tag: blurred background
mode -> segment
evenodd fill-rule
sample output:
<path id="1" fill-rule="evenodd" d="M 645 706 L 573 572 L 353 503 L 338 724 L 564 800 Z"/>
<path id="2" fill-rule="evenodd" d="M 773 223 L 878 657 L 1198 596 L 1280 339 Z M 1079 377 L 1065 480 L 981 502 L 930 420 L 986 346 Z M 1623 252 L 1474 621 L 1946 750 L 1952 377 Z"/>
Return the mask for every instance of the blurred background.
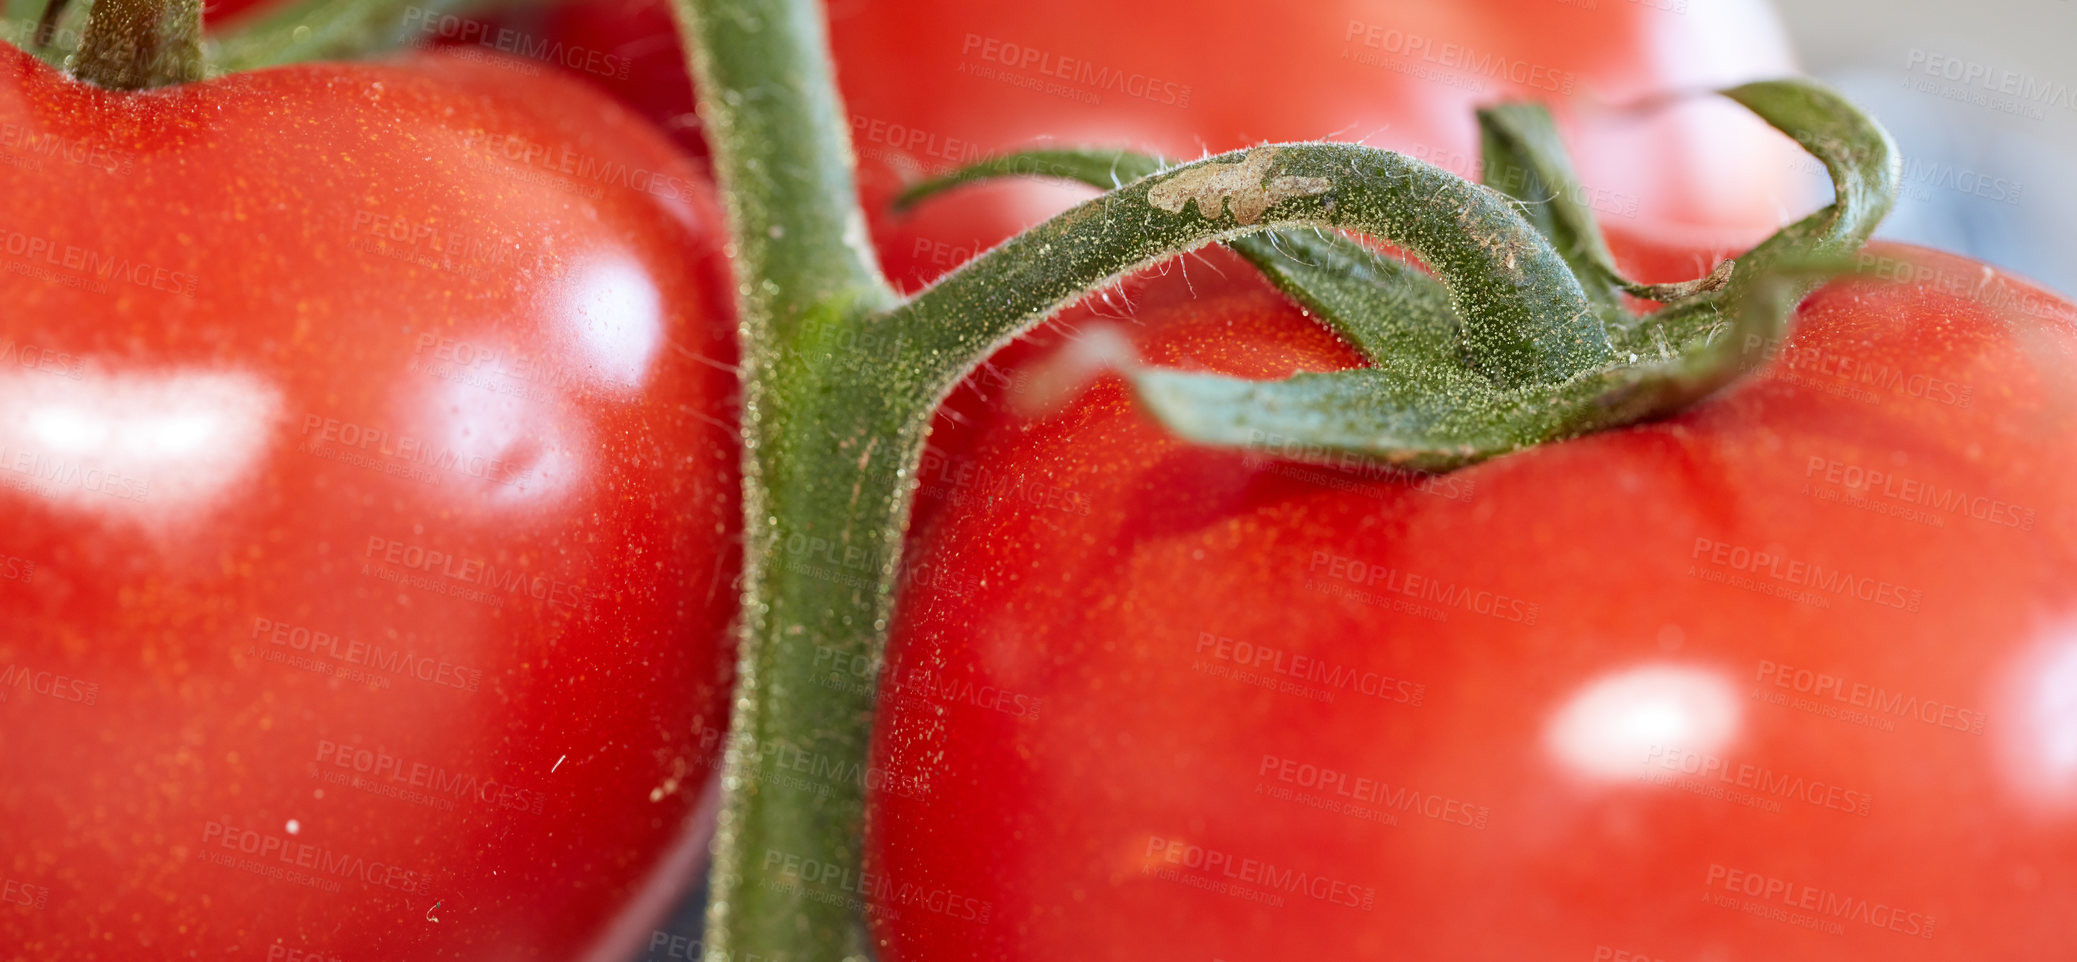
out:
<path id="1" fill-rule="evenodd" d="M 2077 185 L 2067 182 L 2071 158 L 2077 155 L 2077 61 L 2070 56 L 2077 37 L 2077 2 L 2065 0 L 1800 0 L 1775 4 L 1805 68 L 1847 91 L 1889 127 L 1907 160 L 1900 204 L 1876 235 L 1959 251 L 2037 280 L 2067 295 L 2077 290 Z"/>

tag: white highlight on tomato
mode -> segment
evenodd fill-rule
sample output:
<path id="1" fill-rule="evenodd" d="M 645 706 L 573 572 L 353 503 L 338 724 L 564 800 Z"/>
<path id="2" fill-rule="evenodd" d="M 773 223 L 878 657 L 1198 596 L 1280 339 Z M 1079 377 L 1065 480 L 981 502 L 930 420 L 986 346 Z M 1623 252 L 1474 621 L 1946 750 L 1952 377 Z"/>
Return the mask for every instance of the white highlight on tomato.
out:
<path id="1" fill-rule="evenodd" d="M 1735 684 L 1721 671 L 1693 665 L 1659 663 L 1632 667 L 1594 678 L 1574 692 L 1551 717 L 1545 732 L 1546 749 L 1554 760 L 1569 771 L 1600 781 L 1633 781 L 1646 771 L 1647 759 L 1670 750 L 1703 753 L 1719 752 L 1739 734 L 1743 712 Z"/>
<path id="2" fill-rule="evenodd" d="M 2046 809 L 2065 811 L 2077 806 L 2077 624 L 2067 621 L 2052 626 L 2045 635 L 2005 669 L 2001 691 L 1992 699 L 1993 705 L 2012 706 L 2009 717 L 1994 711 L 1987 724 L 1997 742 L 2005 780 L 2021 799 Z"/>
<path id="3" fill-rule="evenodd" d="M 55 507 L 149 524 L 196 520 L 211 506 L 230 497 L 266 450 L 280 413 L 280 390 L 256 375 L 239 371 L 113 372 L 82 367 L 66 377 L 33 371 L 0 375 L 0 495 L 27 495 Z"/>
<path id="4" fill-rule="evenodd" d="M 661 296 L 639 263 L 617 258 L 578 265 L 565 295 L 562 320 L 579 356 L 572 358 L 595 388 L 612 393 L 632 392 L 646 381 L 664 337 Z"/>
<path id="5" fill-rule="evenodd" d="M 506 377 L 487 388 L 484 381 L 428 380 L 421 391 L 399 393 L 397 411 L 388 420 L 426 445 L 408 458 L 408 476 L 427 484 L 426 493 L 444 500 L 457 511 L 474 515 L 528 513 L 570 496 L 591 461 L 588 425 L 570 395 L 581 388 L 544 379 L 528 381 Z"/>

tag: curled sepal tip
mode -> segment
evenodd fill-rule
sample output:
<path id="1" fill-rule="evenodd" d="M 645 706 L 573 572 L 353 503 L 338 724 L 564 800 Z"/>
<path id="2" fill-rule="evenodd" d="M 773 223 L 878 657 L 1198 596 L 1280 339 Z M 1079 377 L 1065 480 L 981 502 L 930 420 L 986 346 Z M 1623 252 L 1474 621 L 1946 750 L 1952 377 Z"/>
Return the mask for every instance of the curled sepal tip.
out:
<path id="1" fill-rule="evenodd" d="M 1755 366 L 1754 347 L 1780 339 L 1801 299 L 1830 278 L 1848 272 L 1846 257 L 1861 247 L 1894 202 L 1900 169 L 1894 144 L 1880 126 L 1830 89 L 1803 79 L 1750 83 L 1726 94 L 1793 138 L 1823 162 L 1832 177 L 1836 199 L 1696 282 L 1645 288 L 1669 304 L 1637 322 L 1638 328 L 1678 347 L 1671 355 L 1611 363 L 1559 383 L 1497 388 L 1397 354 L 1374 359 L 1372 368 L 1262 383 L 1184 372 L 1128 372 L 1146 409 L 1179 434 L 1203 443 L 1252 448 L 1304 460 L 1331 461 L 1353 457 L 1429 470 L 1447 470 L 1538 444 L 1666 416 L 1695 403 Z M 1599 252 L 1573 261 L 1599 277 Z M 1611 271 L 1604 279 L 1622 284 Z"/>

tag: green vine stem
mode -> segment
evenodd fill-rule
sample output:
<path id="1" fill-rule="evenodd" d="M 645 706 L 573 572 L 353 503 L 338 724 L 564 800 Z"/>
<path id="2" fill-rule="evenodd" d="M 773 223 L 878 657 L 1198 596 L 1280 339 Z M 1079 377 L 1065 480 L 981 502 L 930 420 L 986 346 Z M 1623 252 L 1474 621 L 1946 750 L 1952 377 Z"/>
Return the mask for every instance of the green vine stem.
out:
<path id="1" fill-rule="evenodd" d="M 205 72 L 201 46 L 201 0 L 93 0 L 79 47 L 70 60 L 69 69 L 78 79 L 111 89 L 140 90 L 201 79 Z"/>
<path id="2" fill-rule="evenodd" d="M 1743 308 L 1760 303 L 1783 315 L 1807 284 L 1789 257 L 1859 245 L 1871 208 L 1847 200 L 1894 195 L 1894 161 L 1885 135 L 1829 121 L 1842 102 L 1806 90 L 1764 89 L 1750 98 L 1772 111 L 1810 111 L 1812 143 L 1845 137 L 1861 166 L 1833 168 L 1841 201 L 1783 233 L 1792 240 L 1763 248 L 1763 271 L 1680 289 L 1693 297 L 1667 308 L 1658 329 L 1702 348 L 1644 359 L 1619 348 L 1639 335 L 1599 292 L 1591 297 L 1566 255 L 1585 265 L 1600 258 L 1592 244 L 1557 250 L 1521 200 L 1397 154 L 1346 144 L 1269 145 L 1149 172 L 1156 163 L 1110 156 L 1116 188 L 1006 242 L 902 304 L 880 277 L 856 203 L 846 126 L 832 80 L 820 12 L 813 0 L 675 0 L 728 210 L 742 338 L 745 564 L 737 686 L 722 774 L 724 800 L 714 848 L 706 948 L 709 962 L 755 958 L 792 962 L 867 957 L 860 898 L 873 689 L 825 685 L 828 664 L 880 664 L 901 565 L 900 548 L 926 428 L 943 397 L 992 350 L 1060 307 L 1135 269 L 1206 244 L 1279 230 L 1315 262 L 1271 269 L 1272 277 L 1307 303 L 1400 306 L 1348 324 L 1380 366 L 1292 395 L 1246 393 L 1300 382 L 1234 382 L 1178 372 L 1132 371 L 1138 391 L 1172 426 L 1210 412 L 1193 436 L 1220 438 L 1253 418 L 1347 433 L 1346 447 L 1440 469 L 1547 438 L 1516 433 L 1523 424 L 1549 429 L 1541 399 L 1565 401 L 1563 430 L 1594 421 L 1597 404 L 1636 418 L 1671 398 L 1697 398 L 1728 375 L 1715 334 L 1781 321 Z M 1434 276 L 1333 244 L 1340 229 L 1368 233 L 1418 256 Z M 1540 179 L 1566 179 L 1569 168 L 1539 156 L 1533 118 L 1504 143 Z M 760 765 L 782 757 L 837 776 L 805 789 L 761 776 Z M 858 354 L 859 340 L 896 345 L 886 354 Z M 1295 229 L 1325 230 L 1309 245 Z"/>
<path id="3" fill-rule="evenodd" d="M 996 345 L 1082 293 L 1139 266 L 1238 234 L 1280 226 L 1350 227 L 1386 236 L 1417 252 L 1445 279 L 1466 326 L 1469 361 L 1505 383 L 1564 380 L 1607 359 L 1608 337 L 1563 261 L 1505 198 L 1405 156 L 1345 144 L 1266 147 L 1174 168 L 1071 210 L 898 308 L 877 274 L 851 194 L 847 147 L 822 51 L 820 18 L 805 0 L 697 0 L 680 6 L 730 216 L 745 348 L 746 582 L 736 698 L 723 770 L 724 806 L 716 839 L 709 914 L 708 958 L 828 959 L 861 954 L 856 900 L 819 879 L 857 877 L 863 857 L 864 778 L 799 792 L 757 777 L 759 760 L 792 756 L 829 771 L 864 773 L 873 692 L 820 685 L 832 659 L 881 658 L 903 532 L 925 427 L 942 396 Z M 848 346 L 864 334 L 902 345 L 888 356 L 857 356 Z"/>
<path id="4" fill-rule="evenodd" d="M 845 118 L 836 93 L 820 6 L 811 0 L 674 0 L 729 216 L 742 345 L 745 570 L 735 696 L 722 773 L 724 799 L 714 846 L 706 953 L 709 959 L 823 960 L 864 956 L 860 915 L 849 892 L 824 892 L 823 871 L 856 874 L 862 862 L 865 809 L 864 769 L 874 701 L 870 687 L 825 687 L 816 667 L 835 659 L 879 659 L 892 601 L 891 589 L 908 502 L 906 466 L 919 458 L 924 412 L 852 375 L 845 335 L 896 300 L 877 267 L 856 195 Z M 806 792 L 757 777 L 760 759 L 803 758 L 824 770 L 862 773 Z"/>
<path id="5" fill-rule="evenodd" d="M 1456 314 L 1468 319 L 1462 341 L 1472 363 L 1501 383 L 1565 381 L 1608 360 L 1607 334 L 1563 260 L 1504 197 L 1404 156 L 1352 145 L 1305 144 L 1261 147 L 1173 168 L 1086 203 L 1019 237 L 899 307 L 874 316 L 857 309 L 871 293 L 825 289 L 819 302 L 749 278 L 775 254 L 753 254 L 737 265 L 744 278 L 746 329 L 751 357 L 745 433 L 751 450 L 749 580 L 738 696 L 724 773 L 725 807 L 716 847 L 709 957 L 743 950 L 780 958 L 832 958 L 857 951 L 847 899 L 818 899 L 812 874 L 855 873 L 860 865 L 863 781 L 808 795 L 759 783 L 754 764 L 777 751 L 831 770 L 863 772 L 871 695 L 820 686 L 817 667 L 835 658 L 879 658 L 911 486 L 925 425 L 945 393 L 995 346 L 1083 293 L 1136 268 L 1212 242 L 1279 227 L 1311 226 L 1369 231 L 1419 253 L 1444 280 Z M 863 327 L 900 345 L 889 357 L 858 357 L 843 352 L 848 336 Z M 756 203 L 753 197 L 734 197 L 731 210 Z"/>

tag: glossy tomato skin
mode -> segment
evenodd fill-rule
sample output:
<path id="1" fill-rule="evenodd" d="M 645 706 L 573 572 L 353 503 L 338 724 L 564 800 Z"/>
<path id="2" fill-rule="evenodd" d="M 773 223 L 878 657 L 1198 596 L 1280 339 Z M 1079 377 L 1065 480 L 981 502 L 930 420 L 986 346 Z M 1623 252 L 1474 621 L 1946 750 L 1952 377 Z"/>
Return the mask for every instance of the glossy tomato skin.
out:
<path id="1" fill-rule="evenodd" d="M 1731 104 L 1704 98 L 1644 116 L 1612 109 L 1661 94 L 1697 92 L 1795 71 L 1785 36 L 1764 1 L 1572 4 L 1518 0 L 1333 0 L 1275 8 L 1165 0 L 1121 4 L 1101 0 L 979 5 L 948 0 L 861 0 L 830 5 L 831 38 L 860 167 L 860 189 L 889 275 L 916 287 L 1086 194 L 1087 190 L 1029 181 L 991 186 L 957 204 L 929 205 L 908 216 L 890 216 L 886 204 L 904 184 L 996 153 L 1034 147 L 1125 146 L 1187 159 L 1268 141 L 1350 139 L 1410 154 L 1470 176 L 1479 164 L 1474 108 L 1502 99 L 1531 98 L 1552 105 L 1578 159 L 1589 202 L 1604 220 L 1706 244 L 1725 236 L 1748 247 L 1801 202 L 1794 147 Z"/>
<path id="2" fill-rule="evenodd" d="M 1794 334 L 1755 376 L 1676 419 L 1549 446 L 1434 479 L 1316 468 L 1184 445 L 1145 421 L 1111 380 L 1046 419 L 989 413 L 927 457 L 911 549 L 926 578 L 902 600 L 884 677 L 874 763 L 890 774 L 872 800 L 868 866 L 884 959 L 1218 958 L 1743 959 L 2060 959 L 2077 937 L 2077 769 L 2068 750 L 2077 659 L 2077 520 L 2065 480 L 2077 462 L 2077 307 L 1968 260 L 1891 245 L 1863 258 L 1885 280 L 1835 284 L 1805 302 Z M 1222 257 L 1227 281 L 1203 270 L 1135 284 L 1132 337 L 1149 360 L 1261 378 L 1349 366 L 1355 359 L 1243 268 Z"/>
<path id="3" fill-rule="evenodd" d="M 273 69 L 140 95 L 93 91 L 10 49 L 0 56 L 0 114 L 10 130 L 0 321 L 0 756 L 0 957 L 11 959 L 623 959 L 685 882 L 705 841 L 703 792 L 725 706 L 737 506 L 729 307 L 718 216 L 706 182 L 638 119 L 568 81 L 452 58 Z"/>

